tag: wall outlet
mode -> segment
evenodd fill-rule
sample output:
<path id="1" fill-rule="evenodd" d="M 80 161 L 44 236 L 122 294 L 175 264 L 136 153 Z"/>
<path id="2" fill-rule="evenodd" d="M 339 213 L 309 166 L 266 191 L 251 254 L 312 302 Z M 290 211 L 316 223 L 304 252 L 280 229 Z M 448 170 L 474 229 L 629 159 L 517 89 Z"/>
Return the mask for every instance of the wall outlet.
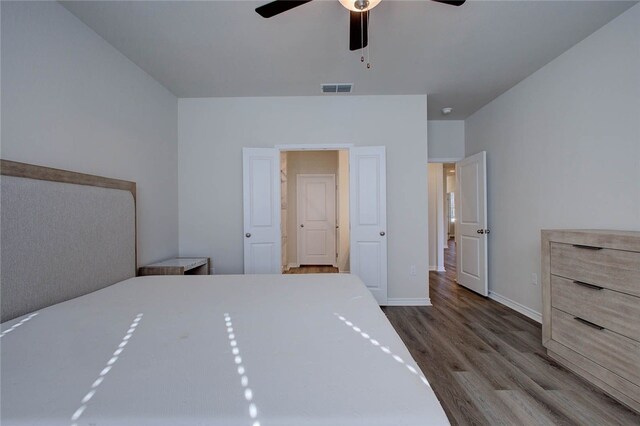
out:
<path id="1" fill-rule="evenodd" d="M 411 265 L 410 268 L 409 275 L 412 276 L 416 276 L 417 274 L 416 267 L 415 265 Z"/>
<path id="2" fill-rule="evenodd" d="M 535 286 L 539 285 L 538 284 L 538 275 L 536 273 L 532 273 L 531 276 L 531 284 Z"/>

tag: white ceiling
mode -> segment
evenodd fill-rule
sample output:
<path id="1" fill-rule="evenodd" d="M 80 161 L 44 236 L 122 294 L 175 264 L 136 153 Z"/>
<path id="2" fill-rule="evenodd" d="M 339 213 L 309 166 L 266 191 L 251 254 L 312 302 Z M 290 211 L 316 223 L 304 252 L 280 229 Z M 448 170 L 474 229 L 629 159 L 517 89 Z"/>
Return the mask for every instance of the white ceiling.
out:
<path id="1" fill-rule="evenodd" d="M 600 1 L 469 1 L 459 8 L 424 0 L 408 1 L 385 0 L 371 12 L 370 54 L 372 67 L 369 71 L 360 61 L 360 53 L 348 51 L 348 12 L 335 0 L 317 0 L 270 19 L 264 19 L 254 12 L 255 7 L 268 2 L 238 1 L 84 1 L 62 2 L 64 6 L 135 63 L 179 97 L 295 96 L 320 94 L 321 83 L 354 82 L 354 95 L 429 94 L 429 119 L 463 119 L 632 6 L 636 2 Z M 454 112 L 446 118 L 439 113 L 443 106 L 454 106 Z"/>

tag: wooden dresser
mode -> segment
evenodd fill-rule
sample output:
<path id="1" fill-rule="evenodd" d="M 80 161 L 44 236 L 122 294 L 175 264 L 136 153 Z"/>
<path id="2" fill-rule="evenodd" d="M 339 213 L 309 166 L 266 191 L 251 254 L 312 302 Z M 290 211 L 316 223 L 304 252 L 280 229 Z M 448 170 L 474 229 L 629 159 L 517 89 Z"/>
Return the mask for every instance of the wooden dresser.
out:
<path id="1" fill-rule="evenodd" d="M 543 325 L 542 332 L 543 343 L 550 357 L 602 389 L 618 400 L 636 411 L 640 411 L 640 232 L 577 230 L 542 230 Z"/>

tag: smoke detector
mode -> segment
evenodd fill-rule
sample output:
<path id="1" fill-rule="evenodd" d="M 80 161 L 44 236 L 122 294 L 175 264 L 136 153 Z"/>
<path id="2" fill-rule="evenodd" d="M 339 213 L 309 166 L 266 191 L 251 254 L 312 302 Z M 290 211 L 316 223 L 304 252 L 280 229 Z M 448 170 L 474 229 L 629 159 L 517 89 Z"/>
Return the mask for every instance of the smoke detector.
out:
<path id="1" fill-rule="evenodd" d="M 444 115 L 448 115 L 452 113 L 453 109 L 452 107 L 445 107 L 441 109 L 441 113 Z"/>

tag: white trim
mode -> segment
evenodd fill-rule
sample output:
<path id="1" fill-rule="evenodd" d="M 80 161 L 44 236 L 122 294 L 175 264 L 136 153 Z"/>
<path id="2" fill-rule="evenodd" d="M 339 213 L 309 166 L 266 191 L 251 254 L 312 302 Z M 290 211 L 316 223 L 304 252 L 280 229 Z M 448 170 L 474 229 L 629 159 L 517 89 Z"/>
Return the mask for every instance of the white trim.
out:
<path id="1" fill-rule="evenodd" d="M 426 298 L 387 298 L 387 302 L 384 306 L 432 306 L 430 299 L 425 297 Z"/>
<path id="2" fill-rule="evenodd" d="M 444 267 L 440 268 L 436 266 L 431 266 L 430 264 L 429 269 L 429 271 L 440 272 L 446 272 L 446 269 Z"/>
<path id="3" fill-rule="evenodd" d="M 506 306 L 518 312 L 539 323 L 542 323 L 542 315 L 538 312 L 521 304 L 503 296 L 492 291 L 489 291 L 488 297 L 493 300 Z"/>
<path id="4" fill-rule="evenodd" d="M 287 266 L 287 270 L 291 269 L 292 268 L 299 268 L 300 266 L 300 264 L 298 263 L 289 263 Z"/>
<path id="5" fill-rule="evenodd" d="M 428 163 L 455 163 L 464 159 L 464 157 L 460 158 L 456 157 L 454 158 L 428 158 Z"/>
<path id="6" fill-rule="evenodd" d="M 281 151 L 297 151 L 312 150 L 316 151 L 321 150 L 348 150 L 355 145 L 348 143 L 336 143 L 332 144 L 326 143 L 328 144 L 293 144 L 275 145 L 275 148 Z"/>

